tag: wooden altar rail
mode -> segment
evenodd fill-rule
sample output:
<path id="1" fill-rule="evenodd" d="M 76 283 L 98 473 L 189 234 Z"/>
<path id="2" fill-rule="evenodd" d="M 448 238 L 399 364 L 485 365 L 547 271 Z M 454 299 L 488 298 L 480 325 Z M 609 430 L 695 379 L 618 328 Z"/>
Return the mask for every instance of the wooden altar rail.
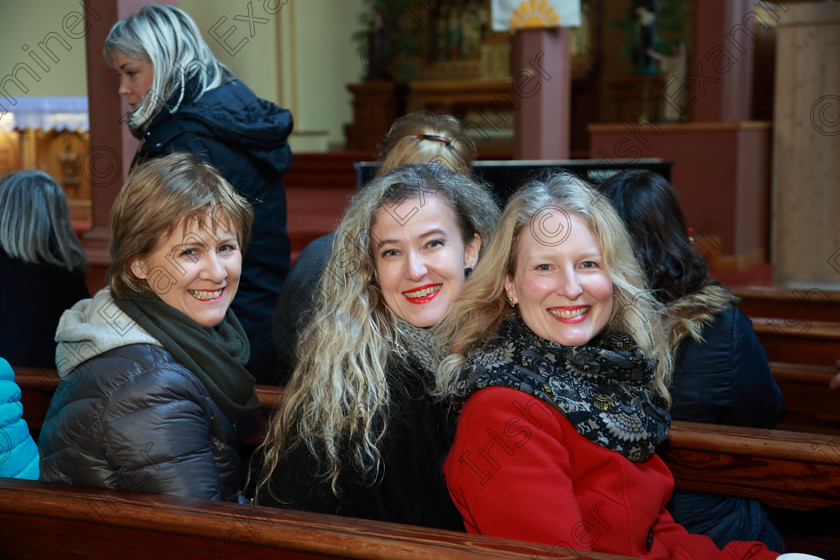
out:
<path id="1" fill-rule="evenodd" d="M 182 560 L 246 558 L 250 560 L 303 559 L 418 559 L 441 560 L 468 559 L 550 559 L 617 560 L 627 557 L 592 552 L 560 550 L 550 546 L 397 524 L 197 499 L 0 478 L 0 554 L 5 560 L 32 559 L 119 559 L 176 558 Z"/>

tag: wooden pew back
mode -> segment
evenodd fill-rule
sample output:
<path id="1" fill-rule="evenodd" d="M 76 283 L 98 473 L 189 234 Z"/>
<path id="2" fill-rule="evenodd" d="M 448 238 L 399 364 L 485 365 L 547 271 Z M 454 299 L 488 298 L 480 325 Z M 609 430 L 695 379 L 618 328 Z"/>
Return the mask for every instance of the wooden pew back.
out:
<path id="1" fill-rule="evenodd" d="M 149 558 L 266 560 L 283 558 L 306 559 L 421 559 L 438 560 L 471 559 L 532 559 L 536 558 L 598 560 L 619 560 L 625 557 L 404 525 L 188 498 L 79 487 L 60 484 L 0 478 L 0 552 L 6 560 L 33 559 L 45 560 L 74 558 L 97 559 L 145 559 Z"/>
<path id="2" fill-rule="evenodd" d="M 756 499 L 772 507 L 804 511 L 828 508 L 840 511 L 840 434 L 831 435 L 674 421 L 666 443 L 658 451 L 675 477 L 676 489 L 728 495 Z"/>
<path id="3" fill-rule="evenodd" d="M 667 443 L 661 450 L 663 457 L 673 472 L 677 488 L 757 499 L 770 505 L 786 509 L 807 511 L 825 507 L 840 506 L 840 483 L 840 429 L 827 433 L 795 432 L 680 422 L 674 421 Z M 59 381 L 55 371 L 16 368 L 17 380 L 22 389 L 25 416 L 35 434 L 40 428 L 50 399 Z M 257 393 L 264 411 L 271 410 L 282 396 L 282 388 L 273 386 L 257 386 Z M 254 434 L 243 442 L 243 447 L 253 449 L 262 439 L 264 428 L 257 426 Z M 785 374 L 805 376 L 814 372 L 791 370 Z M 823 392 L 831 397 L 838 397 L 824 387 Z M 822 381 L 822 371 L 813 378 Z"/>

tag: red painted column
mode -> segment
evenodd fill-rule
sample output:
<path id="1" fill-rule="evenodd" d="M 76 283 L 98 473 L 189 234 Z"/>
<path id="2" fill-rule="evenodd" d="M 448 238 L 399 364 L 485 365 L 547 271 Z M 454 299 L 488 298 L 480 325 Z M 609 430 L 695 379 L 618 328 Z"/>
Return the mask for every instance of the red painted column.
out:
<path id="1" fill-rule="evenodd" d="M 691 121 L 739 122 L 751 120 L 752 75 L 754 50 L 759 34 L 766 31 L 771 24 L 766 13 L 755 12 L 753 0 L 726 0 L 704 1 L 696 0 L 693 6 L 693 42 L 687 77 L 688 91 L 684 109 L 689 112 Z"/>
<path id="2" fill-rule="evenodd" d="M 512 55 L 515 120 L 515 134 L 513 154 L 515 159 L 569 159 L 570 145 L 571 65 L 570 50 L 570 29 L 565 27 L 550 29 L 519 30 L 514 37 Z"/>

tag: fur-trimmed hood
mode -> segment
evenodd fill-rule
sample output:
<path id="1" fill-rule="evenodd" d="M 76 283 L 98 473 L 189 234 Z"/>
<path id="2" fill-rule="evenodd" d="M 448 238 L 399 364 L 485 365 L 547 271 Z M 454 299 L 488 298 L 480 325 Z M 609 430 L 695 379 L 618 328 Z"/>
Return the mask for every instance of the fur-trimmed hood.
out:
<path id="1" fill-rule="evenodd" d="M 670 326 L 670 351 L 675 355 L 676 351 L 685 337 L 689 336 L 699 343 L 704 343 L 701 333 L 704 326 L 715 322 L 715 315 L 736 304 L 740 299 L 735 295 L 716 284 L 712 284 L 704 287 L 698 291 L 671 302 L 667 304 Z"/>

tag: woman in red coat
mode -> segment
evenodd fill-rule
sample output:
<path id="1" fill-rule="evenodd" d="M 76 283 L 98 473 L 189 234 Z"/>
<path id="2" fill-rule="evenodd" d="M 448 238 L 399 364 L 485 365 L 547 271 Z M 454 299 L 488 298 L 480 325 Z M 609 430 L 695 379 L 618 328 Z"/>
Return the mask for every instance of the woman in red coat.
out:
<path id="1" fill-rule="evenodd" d="M 442 327 L 451 337 L 450 355 L 439 370 L 439 388 L 463 403 L 455 439 L 444 468 L 447 484 L 469 532 L 545 543 L 557 549 L 582 549 L 652 559 L 771 559 L 779 556 L 757 542 L 732 542 L 720 551 L 708 537 L 690 534 L 673 520 L 664 507 L 673 490 L 673 477 L 654 450 L 667 435 L 670 423 L 668 385 L 671 360 L 660 306 L 644 289 L 644 279 L 621 221 L 608 201 L 572 175 L 559 174 L 544 182 L 530 183 L 511 198 L 486 253 Z"/>

